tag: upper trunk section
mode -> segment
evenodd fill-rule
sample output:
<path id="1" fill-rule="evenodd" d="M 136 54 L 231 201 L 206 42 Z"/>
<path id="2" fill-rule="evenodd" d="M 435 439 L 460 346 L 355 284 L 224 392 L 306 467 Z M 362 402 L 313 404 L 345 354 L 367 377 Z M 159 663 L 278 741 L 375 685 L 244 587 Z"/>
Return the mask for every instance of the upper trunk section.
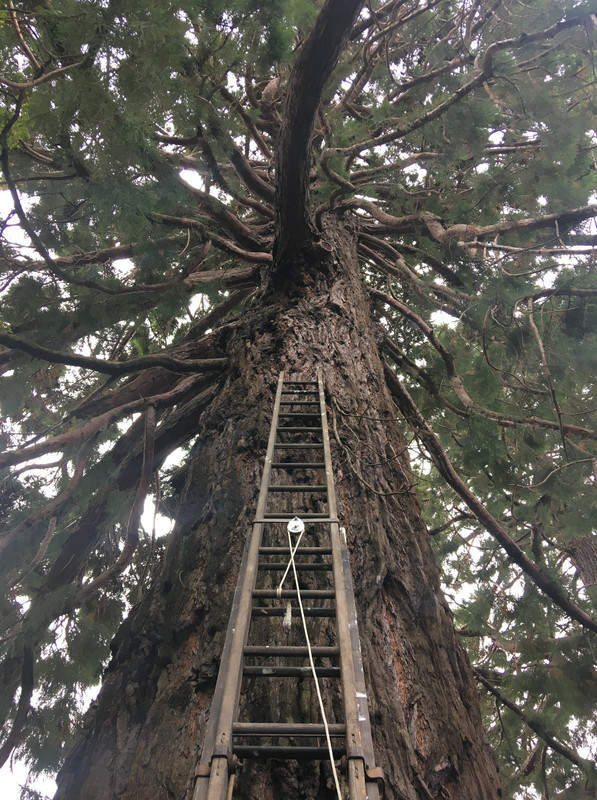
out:
<path id="1" fill-rule="evenodd" d="M 337 222 L 325 231 L 331 252 L 319 271 L 308 269 L 284 293 L 270 288 L 268 302 L 248 311 L 221 343 L 233 364 L 219 394 L 203 416 L 161 581 L 133 611 L 114 642 L 114 655 L 87 735 L 61 771 L 57 798 L 144 800 L 157 797 L 190 798 L 243 546 L 254 512 L 278 371 L 283 369 L 290 379 L 312 379 L 322 367 L 328 394 L 339 517 L 348 534 L 377 762 L 385 769 L 387 800 L 430 798 L 494 799 L 499 796 L 497 773 L 482 730 L 472 672 L 455 637 L 414 491 L 406 449 L 384 381 L 365 291 L 360 278 L 353 233 Z M 316 764 L 247 762 L 234 794 L 239 798 L 331 798 L 325 769 Z M 247 689 L 245 702 L 274 707 L 281 699 L 270 695 L 262 683 Z M 300 692 L 311 703 L 308 687 Z"/>
<path id="2" fill-rule="evenodd" d="M 291 253 L 301 254 L 312 247 L 313 232 L 308 208 L 311 142 L 314 121 L 324 88 L 336 64 L 358 11 L 363 5 L 362 0 L 327 0 L 318 17 L 315 26 L 300 48 L 288 84 L 284 112 L 276 153 L 276 196 L 277 232 L 275 249 L 276 263 L 281 270 L 291 258 Z"/>

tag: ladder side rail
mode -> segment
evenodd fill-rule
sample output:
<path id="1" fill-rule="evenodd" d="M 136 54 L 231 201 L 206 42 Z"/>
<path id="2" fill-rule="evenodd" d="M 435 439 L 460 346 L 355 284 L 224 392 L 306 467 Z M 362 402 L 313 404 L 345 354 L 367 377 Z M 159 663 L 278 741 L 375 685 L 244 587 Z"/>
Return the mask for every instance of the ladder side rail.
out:
<path id="1" fill-rule="evenodd" d="M 350 800 L 366 800 L 365 757 L 362 746 L 355 678 L 355 656 L 350 626 L 351 622 L 347 600 L 348 595 L 342 556 L 339 525 L 336 521 L 330 523 L 330 529 L 334 583 L 336 592 L 337 639 L 340 650 L 340 660 L 346 730 L 346 754 L 348 762 L 348 783 Z M 329 517 L 337 519 L 337 508 L 334 484 L 322 371 L 317 372 L 326 480 L 328 488 Z"/>
<path id="2" fill-rule="evenodd" d="M 345 582 L 350 635 L 352 643 L 353 662 L 357 705 L 358 723 L 361 734 L 361 744 L 367 773 L 375 767 L 375 759 L 370 720 L 361 648 L 351 567 L 346 537 L 340 530 L 340 545 Z M 380 796 L 379 786 L 375 780 L 366 782 L 367 800 L 379 800 Z"/>
<path id="3" fill-rule="evenodd" d="M 263 528 L 263 522 L 254 522 L 246 548 L 236 589 L 212 705 L 212 712 L 200 763 L 201 767 L 192 800 L 227 800 L 229 776 L 229 760 L 232 754 L 232 727 L 237 710 L 242 678 L 243 650 L 247 641 L 252 612 L 252 593 L 255 586 Z M 279 376 L 265 461 L 255 519 L 263 519 L 268 493 L 277 432 L 284 373 L 280 372 Z"/>
<path id="4" fill-rule="evenodd" d="M 203 747 L 196 773 L 196 782 L 193 795 L 193 800 L 206 800 L 210 775 L 211 765 L 216 739 L 217 731 L 225 688 L 226 674 L 223 665 L 229 665 L 234 637 L 234 628 L 229 624 L 220 661 L 220 667 L 210 709 L 210 714 L 207 724 Z M 240 610 L 242 588 L 239 580 L 237 584 L 231 610 L 230 619 L 237 618 Z M 253 537 L 252 535 L 247 538 L 240 567 L 239 574 L 245 574 Z M 224 764 L 226 771 L 229 765 Z"/>

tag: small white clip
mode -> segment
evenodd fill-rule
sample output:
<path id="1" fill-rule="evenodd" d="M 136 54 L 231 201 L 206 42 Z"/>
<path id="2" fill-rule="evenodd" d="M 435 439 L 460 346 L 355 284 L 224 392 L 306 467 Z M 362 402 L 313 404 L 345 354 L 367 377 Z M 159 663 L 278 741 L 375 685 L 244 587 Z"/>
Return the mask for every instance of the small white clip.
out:
<path id="1" fill-rule="evenodd" d="M 301 534 L 304 532 L 305 528 L 304 522 L 296 515 L 292 520 L 290 520 L 287 526 L 288 533 Z"/>

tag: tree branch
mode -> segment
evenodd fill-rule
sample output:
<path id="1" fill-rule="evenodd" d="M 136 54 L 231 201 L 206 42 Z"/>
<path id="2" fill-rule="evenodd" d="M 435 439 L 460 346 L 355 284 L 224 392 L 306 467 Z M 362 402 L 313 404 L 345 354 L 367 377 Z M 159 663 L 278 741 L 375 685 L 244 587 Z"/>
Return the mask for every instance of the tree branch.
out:
<path id="1" fill-rule="evenodd" d="M 561 21 L 543 30 L 530 34 L 522 33 L 516 37 L 492 43 L 483 54 L 479 54 L 475 61 L 475 66 L 477 73 L 474 77 L 433 108 L 407 125 L 349 146 L 337 148 L 328 148 L 323 154 L 323 158 L 343 157 L 354 157 L 364 150 L 372 149 L 378 146 L 388 144 L 412 133 L 439 117 L 454 104 L 493 76 L 493 58 L 496 53 L 511 48 L 520 47 L 530 43 L 553 37 L 563 30 L 573 27 L 584 25 L 590 17 L 589 13 L 580 16 Z"/>
<path id="2" fill-rule="evenodd" d="M 510 417 L 479 405 L 469 395 L 455 369 L 453 356 L 438 340 L 432 328 L 418 315 L 407 306 L 395 298 L 371 287 L 368 292 L 373 298 L 386 303 L 396 309 L 405 317 L 417 325 L 441 357 L 444 363 L 447 375 L 453 390 L 464 406 L 477 415 L 491 419 L 506 427 L 515 427 L 519 425 L 526 425 L 560 431 L 570 434 L 583 436 L 588 438 L 597 439 L 597 431 L 582 427 L 536 417 Z"/>
<path id="3" fill-rule="evenodd" d="M 198 230 L 205 236 L 210 239 L 217 248 L 235 255 L 244 260 L 254 263 L 269 263 L 273 260 L 271 253 L 261 252 L 252 252 L 243 250 L 233 243 L 206 229 L 205 225 L 199 221 L 191 218 L 182 217 L 153 213 L 150 217 L 166 225 L 188 229 Z"/>
<path id="4" fill-rule="evenodd" d="M 536 586 L 569 616 L 591 631 L 597 632 L 597 622 L 569 598 L 558 584 L 532 561 L 516 543 L 498 521 L 468 488 L 459 476 L 438 439 L 424 419 L 416 405 L 387 363 L 384 370 L 387 383 L 399 409 L 427 451 L 431 460 L 442 476 L 493 538 L 500 544 L 512 561 L 516 564 L 529 576 Z"/>
<path id="5" fill-rule="evenodd" d="M 0 84 L 16 90 L 26 91 L 55 78 L 59 75 L 67 71 L 85 64 L 85 58 L 83 60 L 61 67 L 44 74 L 33 80 L 25 82 L 18 82 L 7 79 L 0 76 Z"/>
<path id="6" fill-rule="evenodd" d="M 94 418 L 82 426 L 25 448 L 0 454 L 0 468 L 11 466 L 40 456 L 46 453 L 60 451 L 66 446 L 86 441 L 92 436 L 103 430 L 121 417 L 132 414 L 151 405 L 160 408 L 171 406 L 180 401 L 194 391 L 196 385 L 202 380 L 202 376 L 194 376 L 181 380 L 172 390 L 146 398 L 142 397 L 114 408 Z"/>
<path id="7" fill-rule="evenodd" d="M 33 67 L 37 71 L 42 71 L 42 65 L 26 42 L 16 13 L 13 0 L 8 0 L 9 15 L 14 28 L 23 51 Z"/>
<path id="8" fill-rule="evenodd" d="M 300 48 L 288 82 L 284 112 L 276 156 L 276 196 L 277 224 L 275 252 L 277 261 L 283 260 L 284 254 L 292 249 L 300 250 L 313 239 L 308 210 L 308 186 L 310 166 L 309 154 L 313 127 L 323 90 L 336 64 L 342 48 L 347 40 L 354 21 L 363 4 L 363 0 L 326 0 L 309 35 Z"/>
<path id="9" fill-rule="evenodd" d="M 12 335 L 0 333 L 0 344 L 25 353 L 35 358 L 55 363 L 78 367 L 113 376 L 129 375 L 154 367 L 160 367 L 176 373 L 195 373 L 221 370 L 228 360 L 224 358 L 212 358 L 197 360 L 181 360 L 165 354 L 148 355 L 126 361 L 109 361 L 80 355 L 58 352 L 26 341 Z"/>
<path id="10" fill-rule="evenodd" d="M 597 205 L 593 204 L 568 211 L 544 215 L 540 217 L 514 220 L 504 220 L 492 225 L 480 226 L 465 224 L 457 224 L 445 227 L 440 219 L 433 214 L 424 211 L 420 216 L 433 238 L 442 243 L 448 241 L 458 244 L 465 241 L 484 239 L 501 234 L 518 233 L 554 226 L 558 223 L 571 224 L 586 221 L 597 216 Z M 401 218 L 395 218 L 399 223 Z"/>
<path id="11" fill-rule="evenodd" d="M 541 722 L 531 716 L 510 700 L 477 669 L 473 666 L 473 672 L 476 678 L 499 702 L 510 710 L 517 716 L 532 730 L 553 750 L 566 758 L 577 766 L 587 774 L 591 774 L 595 769 L 594 765 L 587 760 L 583 759 L 573 750 L 561 742 L 549 731 L 545 727 Z"/>

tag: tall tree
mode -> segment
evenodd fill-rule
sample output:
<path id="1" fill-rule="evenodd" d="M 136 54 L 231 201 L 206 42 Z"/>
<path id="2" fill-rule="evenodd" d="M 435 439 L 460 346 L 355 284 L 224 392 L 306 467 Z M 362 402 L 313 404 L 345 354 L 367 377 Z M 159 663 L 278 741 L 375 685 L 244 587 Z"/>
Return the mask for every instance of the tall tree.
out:
<path id="1" fill-rule="evenodd" d="M 7 1 L 1 15 L 0 146 L 3 186 L 12 201 L 2 223 L 0 357 L 3 372 L 2 485 L 2 668 L 3 762 L 15 748 L 39 769 L 52 769 L 77 740 L 59 775 L 58 798 L 190 798 L 242 548 L 254 507 L 277 372 L 308 378 L 323 368 L 333 428 L 339 507 L 349 537 L 378 762 L 385 768 L 387 798 L 497 798 L 500 794 L 494 747 L 506 797 L 594 797 L 595 674 L 592 662 L 595 630 L 597 433 L 595 229 L 595 9 L 569 0 L 392 0 L 364 3 L 360 0 L 182 0 Z M 237 786 L 237 797 L 331 797 L 324 766 L 247 763 Z M 175 526 L 166 538 L 145 532 L 140 517 L 148 495 Z M 104 667 L 102 690 L 81 731 L 80 693 L 98 681 Z"/>

